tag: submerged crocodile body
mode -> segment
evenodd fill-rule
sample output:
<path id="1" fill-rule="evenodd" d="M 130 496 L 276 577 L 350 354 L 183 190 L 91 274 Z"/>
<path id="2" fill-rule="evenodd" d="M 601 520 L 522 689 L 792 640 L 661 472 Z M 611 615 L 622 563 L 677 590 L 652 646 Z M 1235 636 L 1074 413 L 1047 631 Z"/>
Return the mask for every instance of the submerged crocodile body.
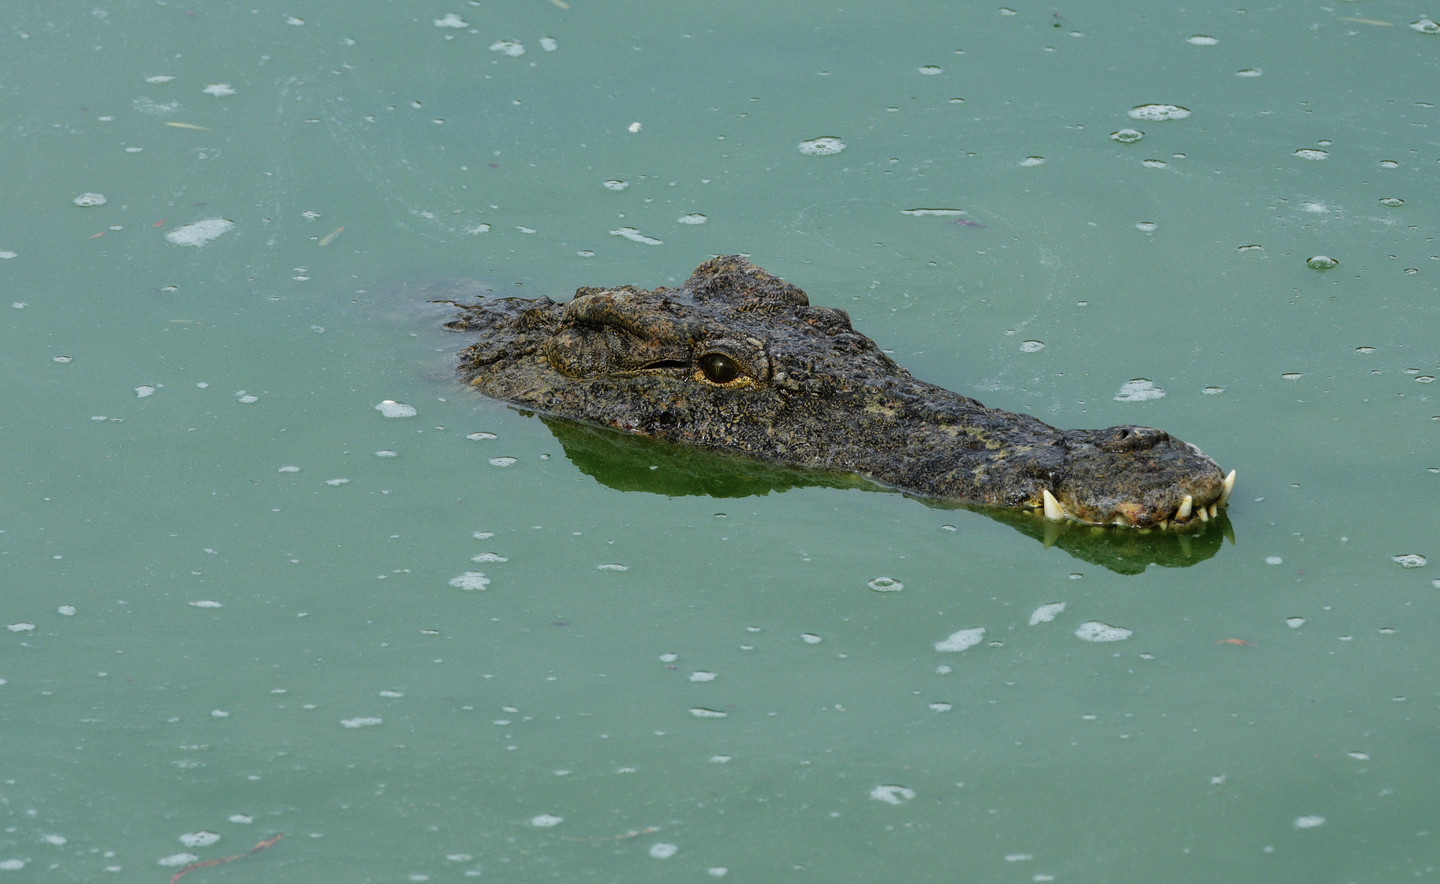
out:
<path id="1" fill-rule="evenodd" d="M 721 256 L 705 263 L 679 288 L 580 288 L 569 303 L 502 297 L 467 306 L 447 327 L 482 335 L 459 355 L 461 378 L 485 394 L 541 413 L 783 465 L 851 473 L 920 497 L 1036 511 L 1050 519 L 1145 528 L 1183 526 L 1208 520 L 1226 506 L 1234 480 L 1194 446 L 1149 427 L 1119 426 L 1096 430 L 1060 430 L 1032 417 L 985 407 L 973 399 L 915 379 L 852 326 L 844 310 L 809 305 L 806 293 L 737 256 Z"/>

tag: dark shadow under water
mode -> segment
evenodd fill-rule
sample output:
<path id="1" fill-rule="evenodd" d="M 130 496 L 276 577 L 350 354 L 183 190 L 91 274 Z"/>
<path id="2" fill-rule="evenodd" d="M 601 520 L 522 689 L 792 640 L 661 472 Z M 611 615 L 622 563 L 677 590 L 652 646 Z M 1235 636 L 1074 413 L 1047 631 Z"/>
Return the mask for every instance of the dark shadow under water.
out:
<path id="1" fill-rule="evenodd" d="M 741 457 L 720 454 L 542 415 L 541 419 L 559 441 L 568 459 L 582 472 L 617 490 L 648 492 L 672 497 L 702 495 L 718 498 L 757 496 L 798 487 L 854 488 L 900 493 L 852 474 L 792 468 Z M 1121 574 L 1140 574 L 1151 564 L 1166 567 L 1190 567 L 1216 555 L 1226 538 L 1234 542 L 1233 528 L 1224 512 L 1209 522 L 1179 531 L 1108 527 L 1052 521 L 1032 512 L 914 498 L 928 506 L 943 509 L 964 509 L 989 517 L 1041 542 L 1047 548 L 1059 548 L 1071 556 Z"/>

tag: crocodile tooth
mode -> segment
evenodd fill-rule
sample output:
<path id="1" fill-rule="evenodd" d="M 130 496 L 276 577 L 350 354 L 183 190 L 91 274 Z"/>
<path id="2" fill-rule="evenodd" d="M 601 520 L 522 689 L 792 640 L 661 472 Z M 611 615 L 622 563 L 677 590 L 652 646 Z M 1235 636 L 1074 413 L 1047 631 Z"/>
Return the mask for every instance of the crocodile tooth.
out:
<path id="1" fill-rule="evenodd" d="M 1169 526 L 1169 520 L 1162 519 L 1157 523 L 1157 527 L 1161 530 L 1166 530 Z"/>
<path id="2" fill-rule="evenodd" d="M 1208 508 L 1209 514 L 1212 518 L 1218 516 L 1218 503 L 1212 503 Z"/>
<path id="3" fill-rule="evenodd" d="M 1064 507 L 1053 495 L 1048 489 L 1042 490 L 1044 513 L 1046 518 L 1054 520 L 1062 520 L 1066 518 L 1067 514 Z"/>
<path id="4" fill-rule="evenodd" d="M 1183 521 L 1191 518 L 1193 503 L 1193 496 L 1186 494 L 1182 500 L 1174 516 L 1175 520 Z"/>
<path id="5" fill-rule="evenodd" d="M 1209 515 L 1207 510 L 1205 507 L 1201 507 L 1196 511 L 1201 522 L 1209 522 Z"/>
<path id="6" fill-rule="evenodd" d="M 1225 507 L 1227 504 L 1235 483 L 1236 473 L 1233 469 L 1224 479 L 1222 483 L 1222 492 L 1218 502 L 1218 507 Z"/>

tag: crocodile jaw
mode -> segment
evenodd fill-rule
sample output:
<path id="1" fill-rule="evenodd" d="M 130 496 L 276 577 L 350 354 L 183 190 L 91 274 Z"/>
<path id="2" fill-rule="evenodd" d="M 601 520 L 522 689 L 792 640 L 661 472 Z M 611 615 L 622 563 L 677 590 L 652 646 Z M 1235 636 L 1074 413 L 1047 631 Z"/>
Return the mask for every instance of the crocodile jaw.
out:
<path id="1" fill-rule="evenodd" d="M 1111 507 L 1108 514 L 1094 519 L 1099 514 L 1093 511 L 1081 512 L 1078 506 L 1067 507 L 1048 489 L 1042 489 L 1042 500 L 1037 508 L 1048 519 L 1055 521 L 1069 521 L 1098 525 L 1111 524 L 1129 527 L 1181 528 L 1196 523 L 1204 523 L 1217 516 L 1227 505 L 1234 487 L 1236 472 L 1232 469 L 1221 481 L 1218 495 L 1204 503 L 1196 504 L 1194 494 L 1184 494 L 1174 508 L 1161 509 L 1134 502 L 1121 502 Z"/>

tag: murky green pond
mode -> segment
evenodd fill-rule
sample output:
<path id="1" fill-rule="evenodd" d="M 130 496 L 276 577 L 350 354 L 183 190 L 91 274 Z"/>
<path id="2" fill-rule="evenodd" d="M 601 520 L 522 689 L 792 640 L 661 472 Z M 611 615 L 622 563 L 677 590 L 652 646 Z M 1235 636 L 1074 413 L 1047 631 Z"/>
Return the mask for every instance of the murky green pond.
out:
<path id="1" fill-rule="evenodd" d="M 1081 6 L 699 2 L 193 3 L 123 0 L 78 6 L 18 0 L 0 25 L 0 351 L 5 369 L 0 452 L 0 881 L 875 881 L 1384 881 L 1440 878 L 1440 669 L 1440 285 L 1440 28 L 1414 8 L 1380 1 L 1161 10 L 1140 1 Z M 450 372 L 464 336 L 442 332 L 445 293 L 568 297 L 577 285 L 673 285 L 718 253 L 741 253 L 838 308 L 919 377 L 1060 426 L 1156 425 L 1197 444 L 1240 477 L 1227 524 L 1182 548 L 1039 533 L 983 514 L 855 488 L 767 481 L 741 467 L 570 432 L 462 390 Z"/>

